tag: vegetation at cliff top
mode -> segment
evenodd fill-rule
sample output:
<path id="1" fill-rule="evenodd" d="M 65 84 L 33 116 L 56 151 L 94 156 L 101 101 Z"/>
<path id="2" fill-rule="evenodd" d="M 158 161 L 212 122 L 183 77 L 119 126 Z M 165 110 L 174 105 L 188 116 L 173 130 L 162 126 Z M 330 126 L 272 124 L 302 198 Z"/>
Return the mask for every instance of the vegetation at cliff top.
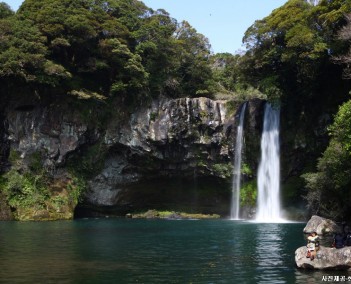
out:
<path id="1" fill-rule="evenodd" d="M 162 9 L 155 11 L 136 0 L 81 1 L 63 0 L 48 0 L 42 1 L 26 0 L 15 14 L 3 1 L 0 6 L 0 29 L 3 39 L 0 48 L 0 80 L 2 88 L 2 101 L 7 101 L 19 87 L 26 86 L 34 94 L 41 96 L 60 95 L 62 100 L 66 96 L 73 96 L 77 99 L 86 100 L 118 99 L 125 105 L 137 105 L 160 95 L 172 97 L 228 95 L 225 97 L 268 96 L 269 100 L 292 98 L 299 102 L 310 99 L 323 89 L 323 79 L 327 77 L 337 86 L 341 80 L 338 67 L 332 62 L 331 57 L 342 59 L 348 45 L 336 38 L 337 33 L 345 23 L 345 14 L 351 11 L 351 4 L 346 0 L 321 1 L 315 6 L 304 0 L 290 0 L 264 19 L 256 21 L 245 33 L 243 40 L 247 47 L 245 54 L 211 54 L 209 40 L 184 21 L 179 23 Z"/>
<path id="2" fill-rule="evenodd" d="M 136 105 L 161 94 L 172 97 L 210 95 L 214 92 L 211 67 L 209 63 L 210 47 L 208 40 L 185 21 L 179 23 L 163 10 L 155 11 L 145 6 L 141 1 L 133 0 L 84 1 L 60 0 L 47 0 L 43 1 L 25 0 L 17 13 L 13 13 L 5 3 L 1 3 L 0 18 L 0 28 L 2 39 L 0 47 L 0 80 L 5 89 L 2 94 L 14 95 L 14 87 L 20 85 L 28 85 L 41 96 L 56 94 L 76 97 L 84 100 L 88 99 L 99 100 L 106 98 L 117 98 L 126 105 L 131 104 Z"/>

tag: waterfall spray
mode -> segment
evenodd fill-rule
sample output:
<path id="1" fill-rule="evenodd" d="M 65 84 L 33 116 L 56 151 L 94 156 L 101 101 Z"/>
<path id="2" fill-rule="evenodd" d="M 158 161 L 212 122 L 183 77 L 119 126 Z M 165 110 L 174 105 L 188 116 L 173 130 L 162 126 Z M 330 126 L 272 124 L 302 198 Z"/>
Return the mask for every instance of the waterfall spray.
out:
<path id="1" fill-rule="evenodd" d="M 241 110 L 239 118 L 239 123 L 237 127 L 237 132 L 235 146 L 234 164 L 233 173 L 232 192 L 231 213 L 230 218 L 233 220 L 239 220 L 240 202 L 240 187 L 241 169 L 242 155 L 243 137 L 243 133 L 244 120 L 246 108 L 247 103 L 245 102 Z"/>
<path id="2" fill-rule="evenodd" d="M 268 102 L 265 106 L 263 131 L 261 139 L 261 159 L 258 171 L 258 206 L 256 220 L 260 222 L 277 222 L 281 221 L 280 204 L 280 158 L 279 132 L 280 122 L 280 109 L 272 107 Z"/>

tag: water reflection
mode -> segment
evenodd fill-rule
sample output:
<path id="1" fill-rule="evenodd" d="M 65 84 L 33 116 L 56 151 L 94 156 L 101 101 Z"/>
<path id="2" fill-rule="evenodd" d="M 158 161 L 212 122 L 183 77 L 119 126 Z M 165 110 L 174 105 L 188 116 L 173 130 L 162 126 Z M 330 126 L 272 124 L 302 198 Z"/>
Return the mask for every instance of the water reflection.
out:
<path id="1" fill-rule="evenodd" d="M 256 283 L 287 283 L 281 271 L 284 265 L 284 253 L 285 249 L 283 241 L 285 235 L 285 231 L 283 227 L 279 224 L 257 224 L 255 233 L 256 239 L 255 245 L 256 253 L 256 267 L 257 272 L 255 277 Z"/>

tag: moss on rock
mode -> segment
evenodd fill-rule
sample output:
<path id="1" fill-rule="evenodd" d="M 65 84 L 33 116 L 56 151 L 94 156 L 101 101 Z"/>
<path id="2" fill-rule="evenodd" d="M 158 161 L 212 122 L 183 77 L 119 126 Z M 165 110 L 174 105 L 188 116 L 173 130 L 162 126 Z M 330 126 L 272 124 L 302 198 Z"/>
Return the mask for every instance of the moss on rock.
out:
<path id="1" fill-rule="evenodd" d="M 133 219 L 134 218 L 138 218 L 155 219 L 216 219 L 220 218 L 220 215 L 216 214 L 212 214 L 192 213 L 181 212 L 169 211 L 158 211 L 153 209 L 142 213 L 132 214 L 129 213 L 126 215 L 129 219 L 131 215 Z"/>

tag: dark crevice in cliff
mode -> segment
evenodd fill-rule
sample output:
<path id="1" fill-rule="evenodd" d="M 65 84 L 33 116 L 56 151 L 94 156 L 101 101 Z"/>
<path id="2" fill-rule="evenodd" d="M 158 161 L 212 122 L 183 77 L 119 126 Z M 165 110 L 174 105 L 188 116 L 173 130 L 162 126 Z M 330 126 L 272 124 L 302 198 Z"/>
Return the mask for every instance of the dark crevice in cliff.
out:
<path id="1" fill-rule="evenodd" d="M 224 216 L 228 216 L 230 208 L 230 197 L 231 195 L 230 184 L 225 180 L 212 177 L 197 177 L 195 171 L 191 177 L 182 177 L 180 176 L 172 178 L 160 177 L 157 178 L 143 179 L 138 182 L 129 184 L 123 188 L 115 189 L 115 199 L 116 205 L 112 205 L 108 206 L 92 204 L 87 200 L 78 204 L 75 211 L 75 218 L 93 217 L 100 216 L 124 216 L 128 213 L 143 212 L 150 209 L 163 210 L 169 210 L 192 213 L 217 214 Z"/>
<path id="2" fill-rule="evenodd" d="M 26 112 L 32 111 L 37 107 L 34 105 L 23 105 L 19 106 L 14 109 L 15 111 Z"/>
<path id="3" fill-rule="evenodd" d="M 5 116 L 0 114 L 0 173 L 4 172 L 9 166 L 8 159 L 8 158 L 10 151 L 10 143 L 8 139 L 8 127 L 9 127 L 7 119 Z"/>

